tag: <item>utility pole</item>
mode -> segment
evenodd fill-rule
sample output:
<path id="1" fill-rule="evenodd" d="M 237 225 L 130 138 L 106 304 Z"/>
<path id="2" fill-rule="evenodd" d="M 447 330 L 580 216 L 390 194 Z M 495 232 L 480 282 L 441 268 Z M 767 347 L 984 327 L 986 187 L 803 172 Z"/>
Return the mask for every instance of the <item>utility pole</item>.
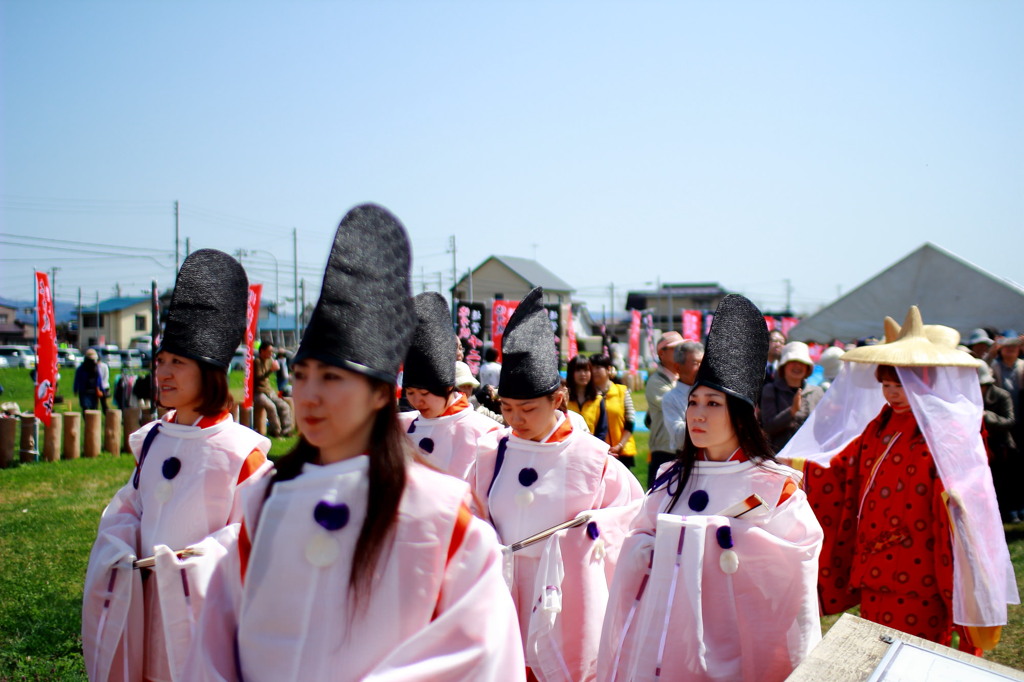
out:
<path id="1" fill-rule="evenodd" d="M 175 272 L 179 271 L 180 263 L 179 247 L 180 241 L 179 235 L 180 219 L 179 201 L 176 200 L 174 204 L 175 230 Z"/>
<path id="2" fill-rule="evenodd" d="M 76 344 L 80 350 L 82 349 L 83 329 L 82 294 L 81 287 L 78 287 L 77 326 L 77 337 Z"/>
<path id="3" fill-rule="evenodd" d="M 450 295 L 452 311 L 452 319 L 455 320 L 456 312 L 456 308 L 455 289 L 457 282 L 456 246 L 456 239 L 455 235 L 451 235 L 449 241 L 449 249 L 452 255 L 452 275 L 453 279 L 452 288 Z"/>
<path id="4" fill-rule="evenodd" d="M 305 281 L 306 280 L 302 279 L 300 284 L 301 298 L 301 309 L 302 324 L 300 328 L 303 334 L 306 325 L 304 317 L 305 317 L 305 310 L 306 306 L 305 301 Z"/>
<path id="5" fill-rule="evenodd" d="M 791 280 L 787 278 L 783 280 L 785 284 L 786 288 L 786 313 L 791 315 L 791 299 L 792 289 Z"/>
<path id="6" fill-rule="evenodd" d="M 294 343 L 297 348 L 300 341 L 299 332 L 299 310 L 298 285 L 297 262 L 297 229 L 293 227 L 293 288 L 295 315 L 294 316 L 294 334 L 295 336 Z"/>
<path id="7" fill-rule="evenodd" d="M 185 242 L 185 246 L 186 258 L 190 255 L 191 251 L 190 246 L 190 237 L 186 237 Z"/>

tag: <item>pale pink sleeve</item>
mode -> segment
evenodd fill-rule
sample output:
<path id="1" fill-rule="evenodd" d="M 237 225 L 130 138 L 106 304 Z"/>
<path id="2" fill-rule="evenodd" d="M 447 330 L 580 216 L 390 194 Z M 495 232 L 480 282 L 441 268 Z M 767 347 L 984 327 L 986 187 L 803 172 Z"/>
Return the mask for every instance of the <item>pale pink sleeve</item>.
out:
<path id="1" fill-rule="evenodd" d="M 521 637 L 512 599 L 501 575 L 501 555 L 494 531 L 482 520 L 474 518 L 470 523 L 463 542 L 451 559 L 446 570 L 436 619 L 397 648 L 364 679 L 379 682 L 426 680 L 441 682 L 448 680 L 513 681 L 525 679 L 525 667 Z"/>
<path id="2" fill-rule="evenodd" d="M 637 479 L 619 460 L 609 456 L 602 480 L 598 496 L 595 500 L 594 509 L 618 506 L 627 506 L 631 503 L 644 497 L 644 491 Z"/>
<path id="3" fill-rule="evenodd" d="M 241 585 L 238 547 L 236 543 L 227 548 L 227 552 L 217 564 L 207 586 L 206 597 L 185 664 L 183 680 L 220 682 L 240 679 L 235 658 L 238 607 L 240 602 Z"/>

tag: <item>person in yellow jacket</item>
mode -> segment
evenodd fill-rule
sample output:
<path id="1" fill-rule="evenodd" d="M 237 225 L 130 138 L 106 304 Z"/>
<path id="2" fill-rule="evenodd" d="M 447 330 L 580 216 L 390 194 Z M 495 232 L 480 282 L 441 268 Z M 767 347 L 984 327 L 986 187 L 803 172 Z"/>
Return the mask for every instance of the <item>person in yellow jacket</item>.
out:
<path id="1" fill-rule="evenodd" d="M 636 448 L 633 432 L 635 427 L 635 411 L 630 392 L 625 385 L 614 383 L 611 379 L 614 372 L 611 358 L 604 354 L 590 356 L 592 383 L 598 394 L 598 400 L 584 406 L 583 414 L 589 425 L 593 417 L 592 433 L 609 444 L 611 454 L 629 468 L 633 467 L 635 462 Z M 596 411 L 596 414 L 587 414 Z"/>

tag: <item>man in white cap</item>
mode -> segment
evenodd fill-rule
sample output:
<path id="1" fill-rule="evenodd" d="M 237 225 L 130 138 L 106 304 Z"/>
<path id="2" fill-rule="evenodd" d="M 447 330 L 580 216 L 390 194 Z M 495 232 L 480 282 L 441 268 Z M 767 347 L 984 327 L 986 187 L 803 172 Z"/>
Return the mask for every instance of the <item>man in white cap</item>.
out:
<path id="1" fill-rule="evenodd" d="M 648 405 L 648 414 L 650 422 L 648 485 L 656 478 L 658 469 L 663 463 L 674 459 L 675 455 L 671 448 L 671 437 L 665 423 L 662 408 L 662 398 L 677 384 L 679 369 L 674 356 L 674 349 L 683 343 L 684 339 L 678 332 L 670 331 L 663 334 L 657 343 L 656 350 L 659 364 L 656 370 L 647 381 L 645 392 Z"/>

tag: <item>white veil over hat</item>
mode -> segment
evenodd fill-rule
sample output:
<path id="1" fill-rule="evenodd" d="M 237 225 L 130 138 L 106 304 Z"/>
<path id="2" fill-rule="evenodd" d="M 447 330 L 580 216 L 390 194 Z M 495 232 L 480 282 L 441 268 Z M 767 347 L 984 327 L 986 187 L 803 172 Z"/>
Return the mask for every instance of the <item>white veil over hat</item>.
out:
<path id="1" fill-rule="evenodd" d="M 990 626 L 1007 624 L 1006 604 L 1019 604 L 1016 582 L 1001 523 L 981 432 L 983 407 L 975 360 L 954 348 L 960 337 L 945 334 L 946 328 L 922 325 L 919 311 L 913 306 L 902 329 L 892 319 L 886 319 L 886 343 L 857 349 L 842 356 L 846 362 L 826 395 L 779 455 L 792 460 L 803 458 L 828 467 L 830 459 L 863 431 L 885 403 L 880 385 L 874 375 L 878 364 L 894 364 L 918 425 L 926 441 L 947 494 L 953 537 L 954 573 L 953 621 L 964 626 Z"/>

